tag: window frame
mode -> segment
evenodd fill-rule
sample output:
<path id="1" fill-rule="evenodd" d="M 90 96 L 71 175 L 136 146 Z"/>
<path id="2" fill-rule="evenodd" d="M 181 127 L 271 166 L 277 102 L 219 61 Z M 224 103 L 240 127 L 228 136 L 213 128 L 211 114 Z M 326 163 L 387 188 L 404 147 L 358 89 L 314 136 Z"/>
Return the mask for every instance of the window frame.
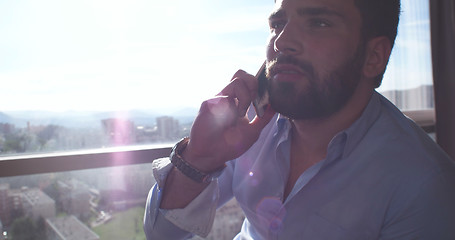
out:
<path id="1" fill-rule="evenodd" d="M 47 173 L 71 171 L 118 166 L 152 163 L 156 159 L 169 156 L 171 150 L 171 146 L 156 147 L 156 145 L 143 145 L 139 146 L 134 146 L 87 150 L 54 153 L 34 154 L 20 155 L 16 156 L 0 157 L 0 177 L 6 177 Z"/>

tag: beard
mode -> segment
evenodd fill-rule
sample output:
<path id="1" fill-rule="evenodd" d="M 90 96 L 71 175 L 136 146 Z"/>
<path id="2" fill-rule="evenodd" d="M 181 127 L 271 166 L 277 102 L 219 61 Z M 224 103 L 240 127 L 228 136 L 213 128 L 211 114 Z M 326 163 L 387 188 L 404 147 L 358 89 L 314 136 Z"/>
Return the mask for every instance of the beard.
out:
<path id="1" fill-rule="evenodd" d="M 309 62 L 298 60 L 292 56 L 281 56 L 271 61 L 267 62 L 267 78 L 269 79 L 268 90 L 270 103 L 273 109 L 283 115 L 295 120 L 299 120 L 320 119 L 329 117 L 341 109 L 348 101 L 352 96 L 360 80 L 364 56 L 364 46 L 361 44 L 354 55 L 341 64 L 341 66 L 327 73 L 323 76 L 318 76 L 313 67 Z M 307 81 L 304 88 L 299 89 L 295 82 L 274 82 L 270 81 L 270 74 L 275 66 L 280 63 L 293 64 L 299 67 L 305 74 L 305 79 L 302 81 Z"/>

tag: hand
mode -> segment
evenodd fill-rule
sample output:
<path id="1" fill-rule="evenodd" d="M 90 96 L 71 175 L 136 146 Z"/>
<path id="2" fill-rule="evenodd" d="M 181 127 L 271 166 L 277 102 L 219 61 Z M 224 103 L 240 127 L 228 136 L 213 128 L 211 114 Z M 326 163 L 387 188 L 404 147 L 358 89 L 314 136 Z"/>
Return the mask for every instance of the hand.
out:
<path id="1" fill-rule="evenodd" d="M 182 154 L 184 159 L 199 170 L 205 172 L 211 172 L 223 166 L 225 162 L 237 158 L 249 149 L 258 138 L 261 131 L 273 117 L 274 111 L 269 107 L 262 119 L 257 117 L 250 122 L 246 116 L 246 113 L 252 101 L 257 96 L 257 80 L 254 76 L 240 70 L 234 76 L 231 81 L 217 96 L 202 103 L 199 113 L 193 124 L 188 145 Z"/>

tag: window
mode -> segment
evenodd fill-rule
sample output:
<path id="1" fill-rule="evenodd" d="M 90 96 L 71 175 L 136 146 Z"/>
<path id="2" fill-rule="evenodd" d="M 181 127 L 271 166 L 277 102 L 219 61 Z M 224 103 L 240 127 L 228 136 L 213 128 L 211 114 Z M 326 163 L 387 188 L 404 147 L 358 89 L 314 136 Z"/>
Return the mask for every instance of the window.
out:
<path id="1" fill-rule="evenodd" d="M 141 219 L 147 191 L 153 184 L 149 162 L 155 158 L 167 156 L 171 145 L 178 139 L 187 135 L 201 101 L 216 94 L 229 80 L 234 72 L 240 68 L 253 73 L 259 68 L 265 56 L 265 45 L 268 34 L 267 18 L 273 6 L 273 1 L 251 0 L 152 1 L 148 0 L 122 1 L 91 1 L 26 0 L 24 1 L 0 1 L 0 76 L 2 80 L 0 110 L 0 215 L 4 231 L 14 233 L 14 226 L 43 227 L 49 237 L 64 223 L 90 230 L 84 236 L 114 239 L 108 232 L 125 222 L 131 223 L 124 232 L 143 240 Z M 433 108 L 430 40 L 428 0 L 402 0 L 403 11 L 396 45 L 380 91 L 404 110 L 424 114 L 423 121 L 427 120 L 426 109 Z M 237 232 L 242 216 L 229 204 L 224 215 L 236 216 L 227 220 L 235 222 L 233 232 Z M 227 234 L 215 229 L 212 234 Z"/>
<path id="2" fill-rule="evenodd" d="M 259 1 L 188 1 L 92 1 L 64 2 L 52 0 L 0 3 L 1 18 L 0 31 L 4 37 L 0 38 L 0 77 L 5 84 L 0 90 L 1 98 L 9 100 L 0 102 L 0 155 L 20 154 L 34 152 L 49 152 L 101 148 L 124 145 L 159 143 L 171 143 L 188 134 L 190 127 L 201 101 L 214 95 L 222 88 L 236 70 L 241 68 L 254 73 L 263 61 L 268 30 L 266 19 L 274 3 Z M 430 109 L 434 106 L 432 84 L 428 0 L 411 1 L 403 0 L 403 11 L 397 41 L 380 91 L 404 110 Z"/>
<path id="3" fill-rule="evenodd" d="M 126 145 L 174 142 L 187 134 L 202 100 L 215 95 L 229 80 L 234 72 L 240 68 L 254 72 L 259 68 L 264 58 L 265 40 L 268 33 L 266 17 L 274 3 L 257 0 L 253 1 L 163 1 L 92 1 L 86 0 L 74 2 L 50 0 L 0 3 L 0 54 L 0 77 L 5 85 L 0 90 L 3 99 L 9 99 L 0 103 L 0 154 L 5 155 L 35 152 L 49 152 L 99 148 Z"/>
<path id="4" fill-rule="evenodd" d="M 79 239 L 123 239 L 134 236 L 143 240 L 142 219 L 146 193 L 154 183 L 149 165 L 152 159 L 168 155 L 170 145 L 187 134 L 201 101 L 216 94 L 239 67 L 254 73 L 264 60 L 265 41 L 268 33 L 267 17 L 274 3 L 257 0 L 247 2 L 238 0 L 228 1 L 209 0 L 193 1 L 151 1 L 147 0 L 127 1 L 76 1 L 39 0 L 41 1 L 0 2 L 0 78 L 2 82 L 0 93 L 5 101 L 0 102 L 0 198 L 0 215 L 5 233 L 10 237 L 21 233 L 20 228 L 46 230 L 37 234 L 55 235 L 65 224 L 77 227 L 84 236 Z M 112 229 L 119 229 L 118 224 L 123 224 L 122 228 L 129 236 L 118 235 L 112 238 Z"/>
<path id="5" fill-rule="evenodd" d="M 434 108 L 433 83 L 431 56 L 429 3 L 429 0 L 402 0 L 402 12 L 396 41 L 388 67 L 382 85 L 379 90 L 402 110 L 421 110 Z"/>

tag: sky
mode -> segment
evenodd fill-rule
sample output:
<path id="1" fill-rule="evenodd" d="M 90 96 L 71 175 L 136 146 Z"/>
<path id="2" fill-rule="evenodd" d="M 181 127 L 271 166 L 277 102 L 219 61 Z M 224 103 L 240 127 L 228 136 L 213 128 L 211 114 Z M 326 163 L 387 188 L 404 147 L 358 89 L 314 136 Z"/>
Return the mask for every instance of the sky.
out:
<path id="1" fill-rule="evenodd" d="M 0 111 L 25 110 L 48 110 L 53 111 L 86 110 L 96 111 L 138 109 L 156 109 L 198 107 L 201 101 L 217 94 L 239 68 L 254 74 L 265 57 L 265 47 L 268 34 L 267 17 L 273 7 L 273 1 L 253 0 L 178 0 L 168 1 L 146 0 L 23 0 L 17 1 L 5 0 L 0 2 Z M 393 58 L 386 74 L 382 89 L 401 89 L 431 83 L 431 61 L 429 48 L 428 13 L 408 6 L 410 2 L 420 7 L 429 4 L 424 0 L 404 0 L 402 22 L 398 35 L 409 36 L 397 39 Z M 416 14 L 406 15 L 408 11 Z"/>

